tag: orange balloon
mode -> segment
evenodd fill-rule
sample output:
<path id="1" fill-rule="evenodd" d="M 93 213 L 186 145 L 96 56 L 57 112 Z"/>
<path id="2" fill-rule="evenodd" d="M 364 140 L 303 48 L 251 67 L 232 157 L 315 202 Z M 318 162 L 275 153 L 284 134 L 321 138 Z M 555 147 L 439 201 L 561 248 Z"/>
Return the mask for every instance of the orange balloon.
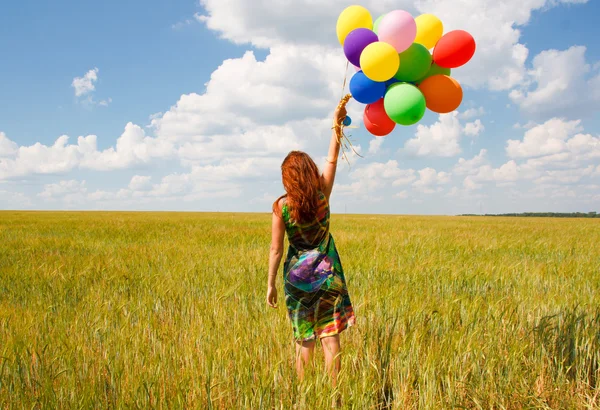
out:
<path id="1" fill-rule="evenodd" d="M 426 105 L 431 111 L 442 114 L 451 112 L 457 109 L 461 104 L 463 97 L 463 91 L 460 84 L 454 79 L 449 76 L 443 75 L 435 75 L 425 79 L 418 87 L 425 97 L 426 101 Z"/>

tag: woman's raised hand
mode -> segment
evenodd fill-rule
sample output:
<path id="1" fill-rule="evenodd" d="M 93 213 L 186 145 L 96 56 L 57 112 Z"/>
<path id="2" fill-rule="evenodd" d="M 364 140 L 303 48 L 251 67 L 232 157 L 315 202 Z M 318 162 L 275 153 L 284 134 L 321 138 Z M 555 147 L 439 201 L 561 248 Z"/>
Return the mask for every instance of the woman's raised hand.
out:
<path id="1" fill-rule="evenodd" d="M 342 99 L 338 105 L 334 113 L 333 124 L 334 127 L 339 126 L 342 124 L 347 115 L 346 105 L 349 101 L 349 97 L 347 96 Z"/>

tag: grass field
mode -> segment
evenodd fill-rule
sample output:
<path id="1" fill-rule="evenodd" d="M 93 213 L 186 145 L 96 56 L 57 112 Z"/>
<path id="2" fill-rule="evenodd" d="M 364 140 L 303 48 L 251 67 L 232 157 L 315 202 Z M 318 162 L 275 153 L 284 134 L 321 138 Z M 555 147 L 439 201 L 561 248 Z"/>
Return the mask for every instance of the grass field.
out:
<path id="1" fill-rule="evenodd" d="M 323 372 L 322 352 L 318 349 L 316 365 L 302 384 L 295 381 L 290 325 L 284 309 L 282 283 L 279 277 L 280 309 L 267 309 L 265 300 L 270 224 L 270 215 L 146 213 L 44 213 L 4 212 L 0 214 L 0 408 L 85 408 L 320 409 L 330 407 L 332 391 Z M 361 216 L 333 215 L 332 227 L 357 315 L 357 325 L 342 335 L 343 365 L 339 388 L 345 408 L 451 409 L 600 408 L 600 220 Z"/>

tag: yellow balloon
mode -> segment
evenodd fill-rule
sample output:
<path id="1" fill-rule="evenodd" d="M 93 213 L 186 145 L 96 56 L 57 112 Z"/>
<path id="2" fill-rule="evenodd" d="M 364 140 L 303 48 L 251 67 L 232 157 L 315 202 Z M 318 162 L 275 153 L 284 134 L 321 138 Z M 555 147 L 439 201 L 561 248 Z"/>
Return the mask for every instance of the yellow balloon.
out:
<path id="1" fill-rule="evenodd" d="M 444 28 L 442 22 L 435 16 L 431 14 L 424 14 L 417 17 L 415 20 L 417 27 L 417 34 L 414 42 L 424 45 L 428 49 L 433 49 L 442 36 Z"/>
<path id="2" fill-rule="evenodd" d="M 363 72 L 369 79 L 378 82 L 384 82 L 390 80 L 397 72 L 400 66 L 400 58 L 398 53 L 392 45 L 384 42 L 376 42 L 367 46 L 363 51 L 360 58 L 360 65 Z"/>
<path id="3" fill-rule="evenodd" d="M 338 39 L 341 45 L 343 45 L 346 37 L 351 32 L 356 29 L 361 28 L 373 29 L 373 20 L 371 15 L 367 9 L 361 6 L 354 5 L 345 9 L 340 15 L 338 19 L 336 28 Z"/>

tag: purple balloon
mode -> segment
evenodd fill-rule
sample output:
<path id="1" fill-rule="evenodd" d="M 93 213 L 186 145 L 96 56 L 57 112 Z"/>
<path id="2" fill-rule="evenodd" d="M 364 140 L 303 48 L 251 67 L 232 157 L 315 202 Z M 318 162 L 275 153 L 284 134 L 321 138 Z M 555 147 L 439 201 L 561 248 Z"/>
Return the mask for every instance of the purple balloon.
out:
<path id="1" fill-rule="evenodd" d="M 354 65 L 360 67 L 360 57 L 364 49 L 370 44 L 378 41 L 378 36 L 371 30 L 364 28 L 360 28 L 352 31 L 346 38 L 344 44 L 344 52 L 348 60 Z"/>

